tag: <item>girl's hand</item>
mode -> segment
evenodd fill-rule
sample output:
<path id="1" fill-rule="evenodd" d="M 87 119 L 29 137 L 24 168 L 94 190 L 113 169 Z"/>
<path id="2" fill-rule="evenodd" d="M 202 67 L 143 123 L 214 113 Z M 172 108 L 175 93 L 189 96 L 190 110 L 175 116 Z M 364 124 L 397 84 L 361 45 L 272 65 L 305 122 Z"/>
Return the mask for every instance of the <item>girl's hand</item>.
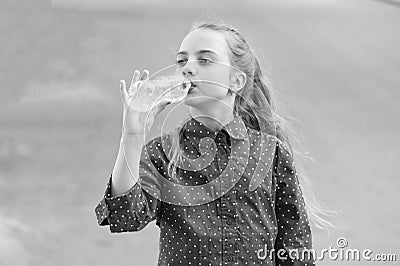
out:
<path id="1" fill-rule="evenodd" d="M 141 112 L 133 110 L 130 104 L 135 97 L 137 92 L 138 86 L 138 81 L 143 81 L 148 79 L 149 73 L 146 69 L 140 76 L 140 71 L 136 70 L 133 75 L 133 77 L 129 88 L 126 87 L 126 83 L 124 79 L 121 79 L 120 82 L 121 95 L 123 104 L 123 134 L 128 135 L 145 135 L 149 131 L 153 124 L 155 118 L 167 105 L 171 103 L 170 101 L 162 101 L 158 103 L 151 110 L 147 112 Z"/>

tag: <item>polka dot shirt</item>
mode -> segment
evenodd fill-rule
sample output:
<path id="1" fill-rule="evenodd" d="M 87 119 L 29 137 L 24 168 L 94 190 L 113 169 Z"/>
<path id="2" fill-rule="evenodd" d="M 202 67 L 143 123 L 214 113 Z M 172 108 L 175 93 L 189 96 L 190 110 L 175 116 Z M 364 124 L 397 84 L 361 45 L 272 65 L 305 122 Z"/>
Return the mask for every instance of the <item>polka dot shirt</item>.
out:
<path id="1" fill-rule="evenodd" d="M 301 259 L 295 260 L 289 257 L 290 250 L 300 251 L 312 248 L 312 237 L 304 201 L 295 168 L 293 158 L 285 144 L 273 136 L 246 127 L 238 116 L 216 133 L 192 117 L 181 128 L 180 144 L 183 160 L 172 176 L 168 175 L 169 152 L 172 146 L 172 134 L 154 138 L 144 145 L 141 156 L 139 181 L 125 194 L 111 197 L 111 176 L 108 182 L 104 197 L 94 209 L 100 226 L 109 225 L 111 233 L 138 231 L 154 220 L 160 229 L 160 239 L 158 265 L 315 265 L 313 260 Z"/>

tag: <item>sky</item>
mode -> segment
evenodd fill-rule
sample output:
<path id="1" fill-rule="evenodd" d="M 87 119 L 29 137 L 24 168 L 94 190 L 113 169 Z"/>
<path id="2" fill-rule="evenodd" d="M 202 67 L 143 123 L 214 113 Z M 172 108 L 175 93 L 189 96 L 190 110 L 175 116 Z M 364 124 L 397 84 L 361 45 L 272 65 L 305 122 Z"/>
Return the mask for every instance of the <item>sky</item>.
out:
<path id="1" fill-rule="evenodd" d="M 337 226 L 329 235 L 315 229 L 315 246 L 322 248 L 333 243 L 338 236 L 345 236 L 353 247 L 369 247 L 389 252 L 399 245 L 400 232 L 394 221 L 398 220 L 398 162 L 400 109 L 399 104 L 400 36 L 397 32 L 400 24 L 400 9 L 396 1 L 361 0 L 247 1 L 168 1 L 120 0 L 116 1 L 74 0 L 55 0 L 21 1 L 1 0 L 0 5 L 0 117 L 0 218 L 0 247 L 8 247 L 9 261 L 16 265 L 87 265 L 115 262 L 106 254 L 113 253 L 119 265 L 130 265 L 127 251 L 141 260 L 142 265 L 152 265 L 157 255 L 157 228 L 153 226 L 135 236 L 110 236 L 106 229 L 98 227 L 94 219 L 94 206 L 101 197 L 114 162 L 120 138 L 122 106 L 119 91 L 119 79 L 130 80 L 134 70 L 148 68 L 152 73 L 174 62 L 177 49 L 194 21 L 222 19 L 240 29 L 254 49 L 276 93 L 280 111 L 293 119 L 296 134 L 302 137 L 306 148 L 316 161 L 305 165 L 320 201 L 342 212 L 334 220 Z M 186 111 L 180 108 L 169 116 L 166 129 L 173 128 Z M 156 134 L 171 107 L 156 120 L 152 134 Z M 59 246 L 49 243 L 48 238 L 59 238 Z M 37 218 L 26 222 L 26 215 Z M 16 257 L 15 250 L 26 255 Z M 81 240 L 82 233 L 87 233 L 87 239 Z"/>

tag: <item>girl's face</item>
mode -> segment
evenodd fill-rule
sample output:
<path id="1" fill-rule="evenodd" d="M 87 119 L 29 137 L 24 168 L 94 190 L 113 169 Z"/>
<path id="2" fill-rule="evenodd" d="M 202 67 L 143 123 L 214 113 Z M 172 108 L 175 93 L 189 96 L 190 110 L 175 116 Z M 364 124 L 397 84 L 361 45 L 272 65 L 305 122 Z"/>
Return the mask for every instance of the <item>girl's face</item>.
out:
<path id="1" fill-rule="evenodd" d="M 227 98 L 232 98 L 227 89 L 232 82 L 230 62 L 228 53 L 229 49 L 225 40 L 224 36 L 220 33 L 211 30 L 203 29 L 196 29 L 188 34 L 183 40 L 179 51 L 177 55 L 177 67 L 176 71 L 192 80 L 196 86 L 190 91 L 185 100 L 185 104 L 190 106 L 208 108 L 213 107 L 217 104 L 223 104 Z"/>

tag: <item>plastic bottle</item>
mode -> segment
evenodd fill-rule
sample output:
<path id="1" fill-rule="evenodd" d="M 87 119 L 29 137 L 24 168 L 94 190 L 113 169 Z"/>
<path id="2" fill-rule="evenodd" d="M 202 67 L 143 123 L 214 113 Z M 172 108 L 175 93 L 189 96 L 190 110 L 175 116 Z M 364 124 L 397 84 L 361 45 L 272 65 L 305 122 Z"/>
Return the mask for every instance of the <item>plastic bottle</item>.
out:
<path id="1" fill-rule="evenodd" d="M 134 84 L 139 87 L 138 88 L 137 92 L 132 101 L 130 105 L 133 109 L 137 111 L 144 112 L 149 111 L 155 104 L 161 100 L 168 100 L 172 102 L 177 102 L 183 100 L 186 96 L 191 86 L 191 81 L 188 79 L 180 75 L 172 75 L 170 76 L 161 76 L 153 79 L 149 79 L 144 81 L 138 81 L 138 84 Z"/>

